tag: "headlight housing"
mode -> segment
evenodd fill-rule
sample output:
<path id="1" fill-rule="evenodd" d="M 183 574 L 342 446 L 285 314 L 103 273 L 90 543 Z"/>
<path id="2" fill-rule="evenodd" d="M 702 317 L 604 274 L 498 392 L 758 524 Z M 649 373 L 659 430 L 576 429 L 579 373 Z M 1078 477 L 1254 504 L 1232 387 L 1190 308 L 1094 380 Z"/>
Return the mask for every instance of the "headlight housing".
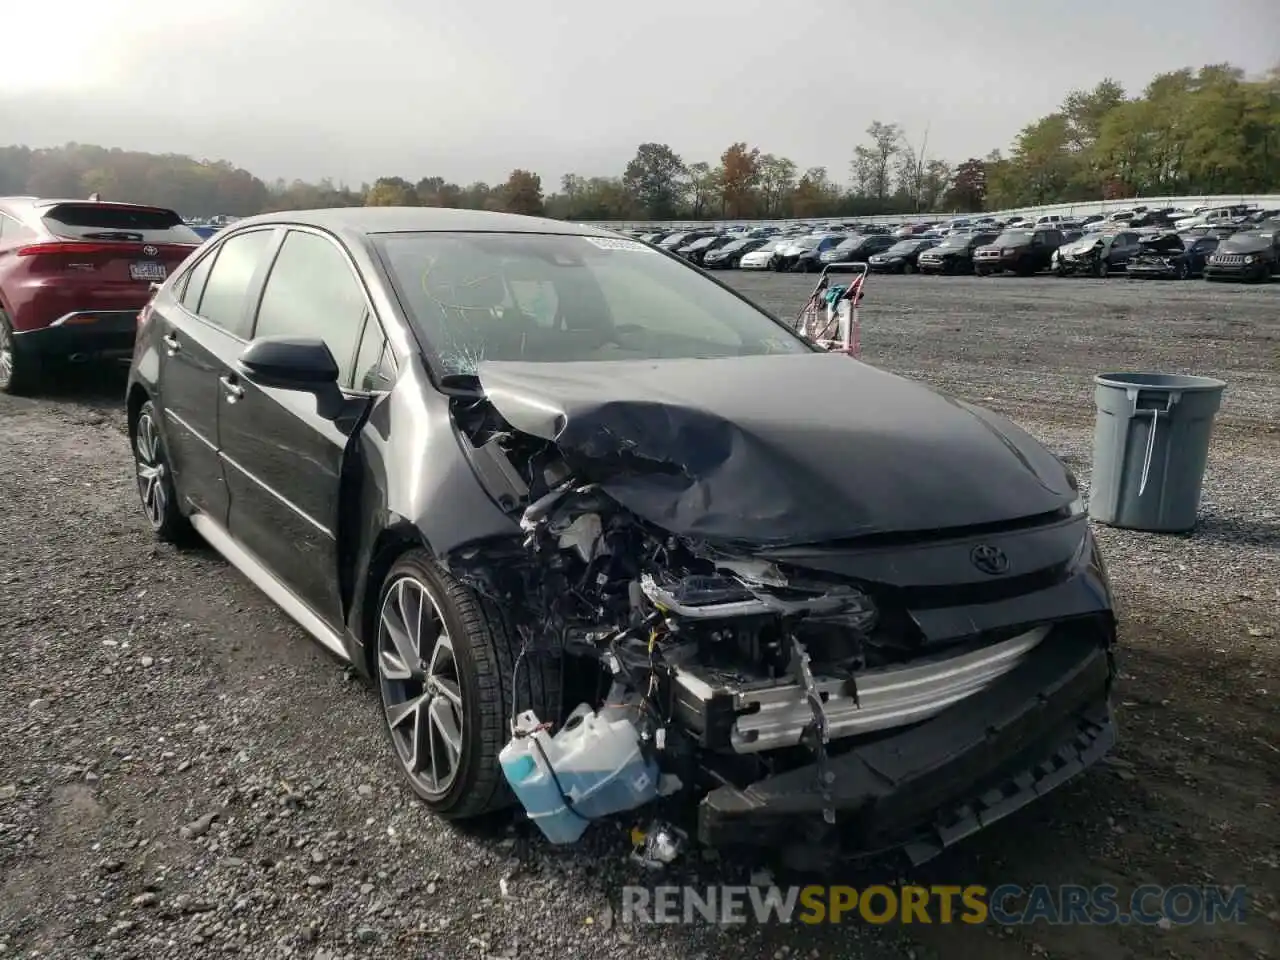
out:
<path id="1" fill-rule="evenodd" d="M 1078 480 L 1073 471 L 1063 462 L 1067 480 L 1069 485 L 1075 496 L 1068 506 L 1069 515 L 1073 517 L 1085 513 L 1086 508 L 1083 493 L 1081 492 Z"/>

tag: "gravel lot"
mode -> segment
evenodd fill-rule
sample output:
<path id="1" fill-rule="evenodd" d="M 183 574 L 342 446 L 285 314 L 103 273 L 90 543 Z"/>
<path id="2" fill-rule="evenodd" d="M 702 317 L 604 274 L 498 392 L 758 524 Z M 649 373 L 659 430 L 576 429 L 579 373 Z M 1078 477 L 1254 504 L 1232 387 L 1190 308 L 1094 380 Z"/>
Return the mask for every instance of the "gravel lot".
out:
<path id="1" fill-rule="evenodd" d="M 432 820 L 401 785 L 379 727 L 376 699 L 212 552 L 153 545 L 137 507 L 122 419 L 122 378 L 107 371 L 38 401 L 0 399 L 0 736 L 0 956 L 164 958 L 238 953 L 255 957 L 628 957 L 859 957 L 1263 958 L 1280 956 L 1280 675 L 1280 287 L 1220 287 L 1199 283 L 891 277 L 871 280 L 863 310 L 865 359 L 1010 414 L 1067 458 L 1087 483 L 1092 417 L 1092 374 L 1106 370 L 1142 369 L 1220 375 L 1230 382 L 1208 470 L 1202 526 L 1189 538 L 1099 530 L 1122 605 L 1121 742 L 1113 761 L 925 866 L 915 879 L 936 883 L 1113 883 L 1124 893 L 1143 883 L 1246 884 L 1251 894 L 1245 925 L 1163 929 L 1131 927 L 745 929 L 623 927 L 607 907 L 622 883 L 652 881 L 628 867 L 624 835 L 601 828 L 579 849 L 553 850 L 506 817 L 463 831 Z M 732 273 L 727 280 L 778 313 L 795 313 L 813 278 Z M 742 883 L 748 865 L 684 863 L 674 876 Z M 832 879 L 857 883 L 896 879 L 881 872 Z"/>

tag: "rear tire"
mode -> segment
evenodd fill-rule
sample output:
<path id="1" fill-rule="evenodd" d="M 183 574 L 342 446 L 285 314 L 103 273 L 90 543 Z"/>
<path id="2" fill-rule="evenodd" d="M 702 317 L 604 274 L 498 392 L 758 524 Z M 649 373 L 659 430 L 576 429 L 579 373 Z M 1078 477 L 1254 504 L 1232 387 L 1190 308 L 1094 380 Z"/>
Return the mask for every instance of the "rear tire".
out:
<path id="1" fill-rule="evenodd" d="M 40 378 L 40 357 L 23 347 L 13 332 L 12 326 L 6 313 L 0 309 L 0 393 L 19 396 L 29 394 L 35 390 Z"/>
<path id="2" fill-rule="evenodd" d="M 510 805 L 514 799 L 500 768 L 499 753 L 509 739 L 511 717 L 532 709 L 543 722 L 559 722 L 561 706 L 560 662 L 535 651 L 520 657 L 520 641 L 498 609 L 443 570 L 425 550 L 414 549 L 401 556 L 389 571 L 381 589 L 377 624 L 369 643 L 372 664 L 383 707 L 384 728 L 410 788 L 438 816 L 451 820 L 470 819 Z"/>

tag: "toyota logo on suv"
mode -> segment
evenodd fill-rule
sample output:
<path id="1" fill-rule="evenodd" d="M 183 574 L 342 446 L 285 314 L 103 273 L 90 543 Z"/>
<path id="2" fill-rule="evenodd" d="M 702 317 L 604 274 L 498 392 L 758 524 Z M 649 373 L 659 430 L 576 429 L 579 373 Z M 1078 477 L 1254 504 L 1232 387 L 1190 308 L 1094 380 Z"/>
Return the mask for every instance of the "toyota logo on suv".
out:
<path id="1" fill-rule="evenodd" d="M 142 247 L 142 252 L 145 256 L 154 257 L 158 255 L 159 251 L 156 246 L 148 244 Z"/>
<path id="2" fill-rule="evenodd" d="M 977 569 L 987 574 L 996 575 L 1004 573 L 1009 569 L 1009 560 L 1003 551 L 992 545 L 983 544 L 974 547 L 971 553 L 971 561 Z"/>

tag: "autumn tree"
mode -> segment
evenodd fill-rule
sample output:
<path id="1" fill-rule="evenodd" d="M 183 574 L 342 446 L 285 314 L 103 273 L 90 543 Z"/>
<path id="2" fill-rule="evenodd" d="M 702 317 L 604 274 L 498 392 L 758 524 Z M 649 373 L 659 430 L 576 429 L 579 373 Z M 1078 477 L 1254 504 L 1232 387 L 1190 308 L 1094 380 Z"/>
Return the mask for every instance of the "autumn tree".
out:
<path id="1" fill-rule="evenodd" d="M 415 192 L 421 206 L 455 208 L 462 206 L 461 189 L 456 183 L 450 182 L 439 176 L 428 176 L 420 179 L 415 186 Z"/>
<path id="2" fill-rule="evenodd" d="M 1024 127 L 1016 139 L 1010 161 L 1021 177 L 1018 203 L 1035 205 L 1049 203 L 1061 195 L 1071 178 L 1074 164 L 1068 149 L 1069 127 L 1065 114 L 1053 113 Z"/>
<path id="3" fill-rule="evenodd" d="M 1109 77 L 1100 82 L 1091 90 L 1075 90 L 1070 92 L 1063 102 L 1061 110 L 1067 124 L 1067 145 L 1073 152 L 1082 152 L 1087 150 L 1098 140 L 1105 117 L 1125 100 L 1125 91 L 1119 82 Z"/>
<path id="4" fill-rule="evenodd" d="M 930 158 L 918 169 L 917 182 L 917 210 L 930 211 L 938 209 L 951 184 L 953 173 L 951 166 L 946 161 L 936 158 Z"/>
<path id="5" fill-rule="evenodd" d="M 478 209 L 499 210 L 504 208 L 499 188 L 495 188 L 483 181 L 475 181 L 461 190 L 459 198 L 460 206 L 465 209 Z"/>
<path id="6" fill-rule="evenodd" d="M 949 188 L 942 201 L 943 208 L 960 212 L 978 212 L 983 210 L 986 193 L 986 164 L 978 158 L 970 158 L 957 166 Z"/>
<path id="7" fill-rule="evenodd" d="M 699 219 L 706 215 L 713 200 L 720 195 L 720 186 L 719 171 L 714 169 L 704 160 L 687 165 L 685 180 L 690 214 L 695 219 Z"/>
<path id="8" fill-rule="evenodd" d="M 415 206 L 419 205 L 418 197 L 413 185 L 403 178 L 395 176 L 378 178 L 368 192 L 365 198 L 365 206 Z"/>
<path id="9" fill-rule="evenodd" d="M 719 173 L 721 194 L 724 213 L 730 217 L 743 217 L 753 213 L 756 202 L 755 191 L 760 181 L 760 152 L 758 148 L 749 148 L 745 142 L 735 142 L 722 153 Z"/>
<path id="10" fill-rule="evenodd" d="M 500 189 L 502 208 L 508 212 L 527 215 L 541 215 L 544 211 L 544 206 L 541 179 L 539 175 L 522 169 L 517 169 L 512 171 L 507 181 Z"/>
<path id="11" fill-rule="evenodd" d="M 798 181 L 792 197 L 793 211 L 797 217 L 810 217 L 830 214 L 839 196 L 839 188 L 831 182 L 826 168 L 819 166 L 807 169 Z"/>
<path id="12" fill-rule="evenodd" d="M 857 195 L 883 201 L 890 195 L 892 186 L 892 166 L 894 158 L 902 151 L 902 129 L 895 123 L 886 124 L 876 120 L 865 130 L 870 142 L 856 146 L 851 166 L 851 171 Z"/>
<path id="13" fill-rule="evenodd" d="M 674 216 L 682 188 L 682 178 L 686 171 L 685 165 L 679 156 L 666 144 L 652 143 L 643 143 L 637 149 L 636 155 L 627 165 L 622 178 L 623 184 L 652 219 L 665 219 Z"/>
<path id="14" fill-rule="evenodd" d="M 629 219 L 642 212 L 637 208 L 635 198 L 625 186 L 621 178 L 597 177 L 585 177 L 575 174 L 566 174 L 562 178 L 560 191 L 546 198 L 546 215 L 558 218 L 574 220 L 596 220 Z"/>
<path id="15" fill-rule="evenodd" d="M 766 153 L 760 156 L 758 163 L 760 206 L 760 214 L 767 219 L 781 217 L 784 206 L 795 187 L 797 176 L 796 164 L 789 159 Z"/>

